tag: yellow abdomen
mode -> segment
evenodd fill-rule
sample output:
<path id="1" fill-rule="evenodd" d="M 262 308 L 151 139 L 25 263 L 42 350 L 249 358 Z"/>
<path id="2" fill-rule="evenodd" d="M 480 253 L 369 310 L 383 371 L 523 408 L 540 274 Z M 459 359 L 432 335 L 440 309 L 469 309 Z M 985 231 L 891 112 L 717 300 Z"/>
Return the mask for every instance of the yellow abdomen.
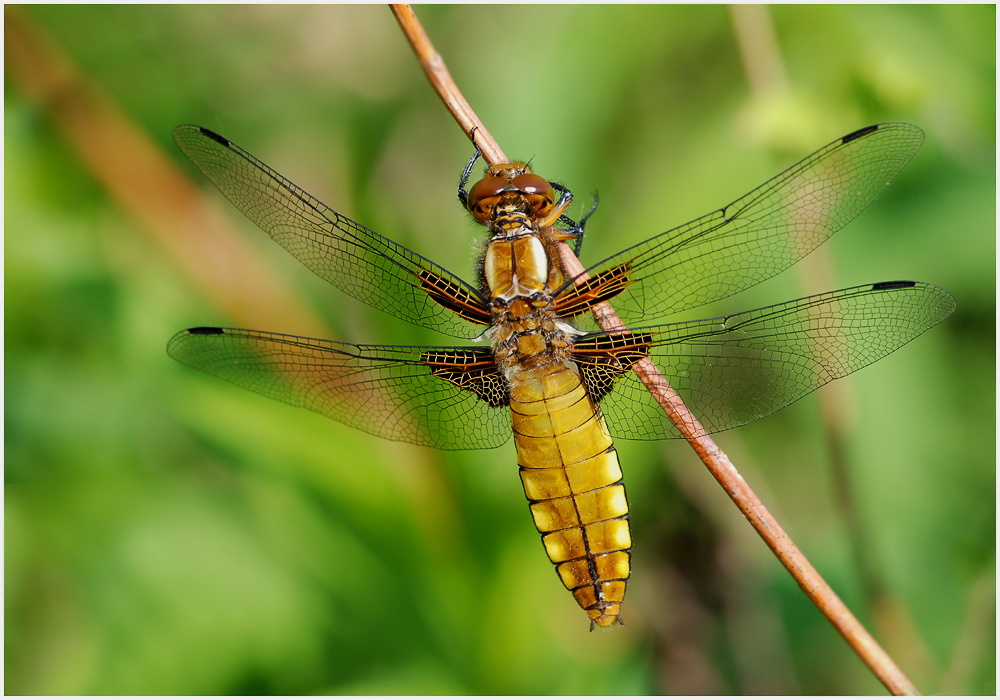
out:
<path id="1" fill-rule="evenodd" d="M 521 478 L 536 526 L 548 555 L 563 582 L 595 624 L 607 626 L 617 621 L 630 570 L 631 540 L 627 517 L 628 509 L 620 465 L 603 417 L 598 413 L 574 366 L 550 365 L 520 372 L 511 380 L 510 401 Z"/>

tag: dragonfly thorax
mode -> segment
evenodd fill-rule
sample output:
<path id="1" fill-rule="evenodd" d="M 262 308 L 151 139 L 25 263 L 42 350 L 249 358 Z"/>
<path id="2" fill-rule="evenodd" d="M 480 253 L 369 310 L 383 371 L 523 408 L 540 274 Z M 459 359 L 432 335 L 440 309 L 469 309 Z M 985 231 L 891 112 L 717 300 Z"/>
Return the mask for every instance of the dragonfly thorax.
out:
<path id="1" fill-rule="evenodd" d="M 492 304 L 495 322 L 490 336 L 492 348 L 498 365 L 509 381 L 521 370 L 566 363 L 569 359 L 568 352 L 572 338 L 566 325 L 558 320 L 545 295 L 539 294 L 532 297 L 518 296 L 509 301 L 497 300 Z"/>
<path id="2" fill-rule="evenodd" d="M 491 341 L 497 362 L 508 377 L 516 366 L 564 362 L 571 338 L 564 323 L 560 322 L 552 306 L 553 292 L 563 282 L 563 275 L 553 256 L 554 252 L 544 243 L 540 234 L 533 232 L 510 237 L 496 236 L 489 242 L 484 259 L 483 275 L 491 297 L 490 310 L 493 321 Z"/>

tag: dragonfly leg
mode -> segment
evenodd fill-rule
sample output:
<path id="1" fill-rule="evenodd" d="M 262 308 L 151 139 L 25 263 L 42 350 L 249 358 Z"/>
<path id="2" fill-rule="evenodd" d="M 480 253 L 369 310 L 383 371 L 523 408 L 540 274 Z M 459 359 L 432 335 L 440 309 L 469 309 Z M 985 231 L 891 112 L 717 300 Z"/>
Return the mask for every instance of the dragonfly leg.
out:
<path id="1" fill-rule="evenodd" d="M 467 207 L 468 197 L 466 186 L 471 175 L 472 170 L 477 160 L 481 157 L 482 153 L 481 149 L 476 144 L 476 151 L 463 170 L 458 189 L 458 197 L 464 208 Z M 475 134 L 475 127 L 473 130 L 473 143 L 475 144 L 474 136 Z"/>
<path id="2" fill-rule="evenodd" d="M 558 219 L 568 227 L 562 234 L 567 238 L 575 238 L 574 252 L 578 257 L 581 252 L 585 226 L 590 217 L 593 215 L 597 208 L 599 201 L 598 195 L 595 192 L 593 205 L 587 213 L 577 222 L 573 220 L 568 216 L 564 214 Z M 549 182 L 553 189 L 562 193 L 561 202 L 564 197 L 572 198 L 572 192 L 562 185 L 554 182 Z"/>

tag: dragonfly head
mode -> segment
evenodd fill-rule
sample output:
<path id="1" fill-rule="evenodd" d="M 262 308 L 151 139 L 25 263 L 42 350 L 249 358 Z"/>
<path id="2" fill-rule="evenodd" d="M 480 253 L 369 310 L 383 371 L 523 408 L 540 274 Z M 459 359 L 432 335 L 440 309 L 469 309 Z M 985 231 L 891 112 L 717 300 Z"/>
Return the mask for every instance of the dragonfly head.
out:
<path id="1" fill-rule="evenodd" d="M 467 207 L 475 219 L 484 224 L 492 218 L 495 208 L 503 201 L 513 201 L 518 200 L 524 202 L 528 211 L 533 217 L 544 218 L 551 210 L 555 201 L 555 196 L 552 186 L 543 178 L 531 172 L 530 167 L 524 163 L 515 162 L 490 166 L 485 177 L 474 184 L 469 192 Z"/>

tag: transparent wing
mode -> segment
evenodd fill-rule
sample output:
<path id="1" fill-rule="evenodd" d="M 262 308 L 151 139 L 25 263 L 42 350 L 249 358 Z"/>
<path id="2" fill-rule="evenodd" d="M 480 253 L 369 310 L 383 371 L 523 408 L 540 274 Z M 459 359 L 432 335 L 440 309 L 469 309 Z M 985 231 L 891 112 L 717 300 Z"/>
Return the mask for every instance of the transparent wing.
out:
<path id="1" fill-rule="evenodd" d="M 384 438 L 445 449 L 483 449 L 502 445 L 511 435 L 509 409 L 498 400 L 499 406 L 489 406 L 474 393 L 432 374 L 432 366 L 442 358 L 476 356 L 493 363 L 488 351 L 477 348 L 447 348 L 358 345 L 259 331 L 216 328 L 196 328 L 180 332 L 169 341 L 167 351 L 171 357 L 187 365 L 279 401 L 309 409 L 347 425 Z"/>
<path id="2" fill-rule="evenodd" d="M 174 131 L 174 139 L 184 153 L 241 212 L 314 272 L 346 293 L 374 307 L 403 319 L 457 337 L 474 338 L 484 330 L 480 324 L 489 319 L 484 299 L 478 290 L 433 262 L 337 213 L 225 138 L 203 127 L 184 125 Z"/>
<path id="3" fill-rule="evenodd" d="M 650 334 L 652 341 L 649 356 L 708 432 L 716 432 L 744 425 L 775 412 L 833 380 L 845 376 L 888 355 L 947 317 L 956 308 L 954 298 L 942 288 L 920 282 L 889 282 L 850 288 L 719 318 L 633 329 L 632 334 Z M 658 439 L 681 436 L 635 374 L 629 371 L 619 379 L 600 405 L 613 436 L 634 439 Z"/>
<path id="4" fill-rule="evenodd" d="M 925 138 L 918 127 L 902 123 L 887 123 L 867 127 L 834 141 L 728 206 L 627 249 L 591 267 L 585 273 L 592 278 L 609 268 L 629 267 L 631 283 L 610 302 L 627 326 L 646 323 L 671 313 L 706 304 L 740 292 L 783 271 L 821 244 L 869 206 L 886 188 L 915 155 Z M 595 328 L 589 314 L 581 314 L 574 320 L 583 327 Z"/>

